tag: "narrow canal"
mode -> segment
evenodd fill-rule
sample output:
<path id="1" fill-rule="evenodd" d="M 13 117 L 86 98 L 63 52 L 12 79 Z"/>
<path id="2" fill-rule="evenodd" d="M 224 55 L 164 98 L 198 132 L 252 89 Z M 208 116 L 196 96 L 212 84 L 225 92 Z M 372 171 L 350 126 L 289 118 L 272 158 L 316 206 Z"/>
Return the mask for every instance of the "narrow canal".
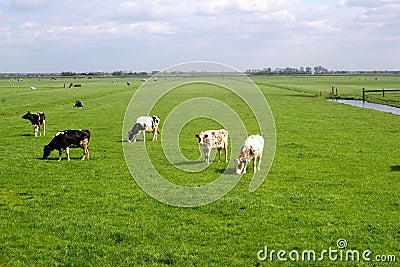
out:
<path id="1" fill-rule="evenodd" d="M 360 100 L 356 100 L 338 99 L 331 99 L 330 101 L 359 107 L 377 110 L 389 113 L 400 115 L 400 108 L 390 106 L 386 105 L 372 103 Z"/>

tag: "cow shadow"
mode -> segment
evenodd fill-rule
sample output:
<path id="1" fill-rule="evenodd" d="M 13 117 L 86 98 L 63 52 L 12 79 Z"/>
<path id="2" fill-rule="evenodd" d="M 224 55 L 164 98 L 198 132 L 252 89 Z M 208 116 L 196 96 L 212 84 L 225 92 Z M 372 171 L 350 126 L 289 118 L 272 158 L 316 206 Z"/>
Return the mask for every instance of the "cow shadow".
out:
<path id="1" fill-rule="evenodd" d="M 178 166 L 191 165 L 195 165 L 204 163 L 205 165 L 204 161 L 185 161 L 181 162 L 173 163 L 173 165 Z"/>
<path id="2" fill-rule="evenodd" d="M 36 160 L 49 161 L 58 161 L 58 158 L 47 158 L 39 157 L 35 159 L 38 159 Z"/>
<path id="3" fill-rule="evenodd" d="M 59 158 L 58 157 L 54 157 L 48 158 L 39 157 L 35 159 L 38 159 L 36 160 L 49 161 L 59 161 Z M 82 157 L 70 157 L 70 161 L 81 161 Z M 63 161 L 67 161 L 68 163 L 68 159 L 65 157 L 64 157 L 60 160 Z M 83 160 L 85 161 L 93 160 L 91 157 L 89 160 L 87 159 Z"/>
<path id="4" fill-rule="evenodd" d="M 228 175 L 236 174 L 236 172 L 234 168 L 226 168 L 228 169 L 221 168 L 223 169 L 218 169 L 214 171 L 221 174 L 230 174 Z"/>
<path id="5" fill-rule="evenodd" d="M 395 166 L 391 166 L 391 170 L 389 171 L 394 172 L 400 172 L 400 165 L 393 165 Z"/>
<path id="6" fill-rule="evenodd" d="M 35 135 L 33 134 L 22 134 L 19 136 L 26 137 L 30 137 Z"/>

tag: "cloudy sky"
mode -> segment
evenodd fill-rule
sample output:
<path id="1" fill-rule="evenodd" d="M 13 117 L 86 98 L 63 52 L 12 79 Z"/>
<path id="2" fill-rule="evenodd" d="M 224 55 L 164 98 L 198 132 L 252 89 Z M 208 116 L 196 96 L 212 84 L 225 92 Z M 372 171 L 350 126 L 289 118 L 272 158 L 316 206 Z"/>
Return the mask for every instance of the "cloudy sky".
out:
<path id="1" fill-rule="evenodd" d="M 203 0 L 148 0 L 144 1 L 128 0 L 78 0 L 0 0 L 0 72 L 112 71 L 116 70 L 141 71 L 161 70 L 170 66 L 189 61 L 211 61 L 226 64 L 242 71 L 253 68 L 302 67 L 321 65 L 331 70 L 400 70 L 400 0 Z"/>

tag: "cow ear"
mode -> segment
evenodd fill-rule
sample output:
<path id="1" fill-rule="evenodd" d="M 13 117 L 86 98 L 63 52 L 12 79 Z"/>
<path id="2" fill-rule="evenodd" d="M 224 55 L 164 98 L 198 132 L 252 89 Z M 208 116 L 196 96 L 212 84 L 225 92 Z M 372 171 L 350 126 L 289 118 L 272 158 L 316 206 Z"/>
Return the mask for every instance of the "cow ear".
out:
<path id="1" fill-rule="evenodd" d="M 194 136 L 197 138 L 199 138 L 199 135 L 197 134 Z"/>

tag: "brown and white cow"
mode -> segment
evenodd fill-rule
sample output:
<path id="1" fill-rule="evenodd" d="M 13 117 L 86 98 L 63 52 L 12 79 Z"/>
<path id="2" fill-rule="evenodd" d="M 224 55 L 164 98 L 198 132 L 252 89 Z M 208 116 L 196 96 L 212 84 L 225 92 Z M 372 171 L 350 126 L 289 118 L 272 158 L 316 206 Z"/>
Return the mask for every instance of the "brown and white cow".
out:
<path id="1" fill-rule="evenodd" d="M 253 159 L 254 159 L 253 165 L 254 167 L 254 173 L 256 173 L 256 163 L 257 159 L 259 160 L 258 165 L 258 170 L 260 170 L 261 160 L 263 152 L 264 145 L 264 141 L 263 137 L 258 134 L 256 135 L 252 135 L 247 138 L 242 146 L 239 158 L 234 160 L 236 172 L 237 174 L 241 174 L 246 173 L 246 168 L 248 163 Z"/>
<path id="2" fill-rule="evenodd" d="M 49 144 L 44 146 L 43 153 L 43 159 L 47 158 L 53 150 L 59 150 L 59 162 L 61 159 L 62 151 L 65 150 L 67 155 L 67 159 L 70 160 L 69 148 L 82 148 L 84 153 L 82 160 L 86 158 L 89 159 L 89 152 L 90 130 L 66 130 L 58 132 Z"/>
<path id="3" fill-rule="evenodd" d="M 218 153 L 218 162 L 220 162 L 221 150 L 225 150 L 225 162 L 228 162 L 227 156 L 228 144 L 228 131 L 224 129 L 219 129 L 221 130 L 208 130 L 195 135 L 196 138 L 198 138 L 199 144 L 201 147 L 205 155 L 205 161 L 208 165 L 209 164 L 209 160 L 210 154 L 212 149 L 217 149 Z"/>
<path id="4" fill-rule="evenodd" d="M 26 119 L 30 121 L 34 129 L 34 134 L 36 138 L 37 136 L 39 131 L 41 128 L 43 132 L 43 136 L 45 136 L 45 117 L 46 119 L 45 113 L 41 112 L 37 113 L 30 113 L 30 111 L 29 111 L 21 117 L 23 118 L 21 119 Z"/>

